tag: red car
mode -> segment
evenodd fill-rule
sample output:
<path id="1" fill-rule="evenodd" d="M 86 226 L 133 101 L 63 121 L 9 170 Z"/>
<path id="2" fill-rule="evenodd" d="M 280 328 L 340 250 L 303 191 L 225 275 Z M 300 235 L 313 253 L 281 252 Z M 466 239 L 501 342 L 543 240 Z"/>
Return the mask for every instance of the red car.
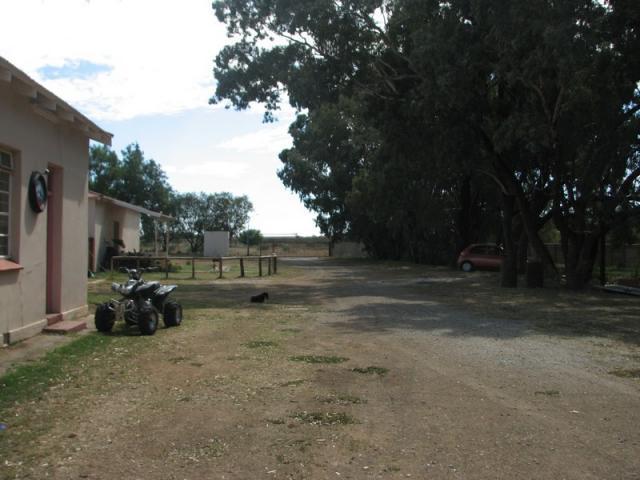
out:
<path id="1" fill-rule="evenodd" d="M 469 272 L 475 269 L 500 269 L 504 256 L 503 250 L 494 244 L 472 244 L 465 248 L 460 254 L 457 261 L 458 267 L 464 271 Z"/>

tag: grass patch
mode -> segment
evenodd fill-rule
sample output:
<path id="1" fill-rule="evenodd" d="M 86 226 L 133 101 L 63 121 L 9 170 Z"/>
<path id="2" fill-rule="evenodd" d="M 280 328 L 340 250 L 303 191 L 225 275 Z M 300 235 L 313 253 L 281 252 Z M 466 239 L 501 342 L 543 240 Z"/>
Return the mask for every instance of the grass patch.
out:
<path id="1" fill-rule="evenodd" d="M 275 419 L 266 419 L 267 423 L 277 425 L 281 425 L 285 423 L 284 419 L 277 418 Z"/>
<path id="2" fill-rule="evenodd" d="M 357 373 L 364 374 L 376 374 L 380 376 L 384 376 L 388 373 L 388 369 L 387 369 L 383 367 L 373 366 L 369 366 L 364 368 L 357 367 L 352 369 L 352 371 Z"/>
<path id="3" fill-rule="evenodd" d="M 220 439 L 213 438 L 205 442 L 189 447 L 171 450 L 168 454 L 170 458 L 172 457 L 182 461 L 189 460 L 197 463 L 199 460 L 207 458 L 214 458 L 221 457 L 224 453 L 227 447 Z"/>
<path id="4" fill-rule="evenodd" d="M 240 355 L 234 355 L 226 358 L 226 360 L 231 361 L 236 361 L 251 360 L 251 358 L 246 356 Z"/>
<path id="5" fill-rule="evenodd" d="M 265 348 L 276 347 L 278 343 L 271 341 L 251 341 L 247 343 L 244 345 L 248 348 L 253 348 L 251 349 L 260 348 Z"/>
<path id="6" fill-rule="evenodd" d="M 536 390 L 535 395 L 543 395 L 552 397 L 556 397 L 560 395 L 560 392 L 557 390 L 546 390 L 542 391 L 537 391 Z"/>
<path id="7" fill-rule="evenodd" d="M 96 306 L 103 303 L 107 302 L 113 298 L 114 298 L 114 294 L 106 293 L 101 293 L 94 291 L 89 291 L 87 295 L 87 304 L 91 306 Z"/>
<path id="8" fill-rule="evenodd" d="M 300 356 L 295 356 L 289 357 L 289 360 L 298 362 L 302 362 L 312 364 L 333 364 L 342 363 L 348 361 L 349 359 L 345 357 L 333 356 L 306 355 L 305 355 Z"/>
<path id="9" fill-rule="evenodd" d="M 623 378 L 640 378 L 640 369 L 618 369 L 609 372 L 610 374 Z"/>
<path id="10" fill-rule="evenodd" d="M 366 400 L 356 396 L 348 395 L 334 395 L 336 396 L 320 397 L 316 397 L 319 402 L 330 404 L 344 404 L 342 405 L 351 404 L 364 404 L 368 402 Z"/>
<path id="11" fill-rule="evenodd" d="M 96 334 L 89 334 L 72 341 L 49 352 L 41 359 L 35 362 L 19 366 L 7 372 L 4 376 L 0 377 L 0 412 L 17 402 L 37 399 L 51 386 L 58 383 L 67 376 L 69 367 L 73 366 L 80 358 L 95 354 L 104 350 L 114 341 L 115 337 Z"/>
<path id="12" fill-rule="evenodd" d="M 303 423 L 314 425 L 328 426 L 335 425 L 344 425 L 356 423 L 352 416 L 342 412 L 334 413 L 336 412 L 299 412 L 291 416 L 291 417 Z"/>
<path id="13" fill-rule="evenodd" d="M 307 380 L 301 379 L 297 379 L 299 380 L 294 380 L 282 383 L 283 384 L 280 384 L 281 387 L 296 386 L 303 384 Z"/>
<path id="14" fill-rule="evenodd" d="M 297 328 L 284 328 L 280 329 L 281 332 L 292 333 L 297 333 L 301 332 L 301 329 Z"/>
<path id="15" fill-rule="evenodd" d="M 188 360 L 188 357 L 180 356 L 176 357 L 173 357 L 168 359 L 167 361 L 174 364 L 178 364 Z"/>

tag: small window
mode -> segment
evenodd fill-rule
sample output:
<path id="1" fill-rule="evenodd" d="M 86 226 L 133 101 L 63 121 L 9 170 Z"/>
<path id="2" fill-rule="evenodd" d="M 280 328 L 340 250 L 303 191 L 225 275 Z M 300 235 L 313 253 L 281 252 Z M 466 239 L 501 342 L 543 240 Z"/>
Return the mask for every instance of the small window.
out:
<path id="1" fill-rule="evenodd" d="M 12 157 L 10 153 L 4 151 L 0 151 L 0 167 L 4 167 L 8 169 L 12 169 L 13 165 L 12 164 Z"/>
<path id="2" fill-rule="evenodd" d="M 9 256 L 10 246 L 10 218 L 11 178 L 13 171 L 13 162 L 12 155 L 8 152 L 0 150 L 0 258 Z"/>

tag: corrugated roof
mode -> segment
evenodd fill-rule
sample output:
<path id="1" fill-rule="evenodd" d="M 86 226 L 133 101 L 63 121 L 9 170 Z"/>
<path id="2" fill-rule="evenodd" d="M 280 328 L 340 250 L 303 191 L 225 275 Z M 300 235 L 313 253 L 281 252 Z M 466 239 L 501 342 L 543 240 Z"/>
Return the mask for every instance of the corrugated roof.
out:
<path id="1" fill-rule="evenodd" d="M 143 214 L 156 218 L 162 221 L 171 221 L 176 219 L 161 212 L 157 212 L 120 200 L 95 192 L 89 190 L 89 198 L 93 198 L 97 200 L 102 201 Z"/>

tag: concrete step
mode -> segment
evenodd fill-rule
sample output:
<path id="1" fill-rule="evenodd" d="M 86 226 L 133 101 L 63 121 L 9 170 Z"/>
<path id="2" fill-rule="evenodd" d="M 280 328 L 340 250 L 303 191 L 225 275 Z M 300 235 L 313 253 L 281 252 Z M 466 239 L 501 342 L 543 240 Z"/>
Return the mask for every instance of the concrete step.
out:
<path id="1" fill-rule="evenodd" d="M 82 319 L 83 320 L 68 320 L 60 321 L 51 325 L 47 326 L 43 331 L 46 333 L 61 334 L 65 334 L 79 331 L 87 328 L 86 320 Z"/>
<path id="2" fill-rule="evenodd" d="M 62 321 L 63 317 L 61 313 L 55 313 L 51 314 L 47 314 L 46 316 L 47 320 L 47 325 L 49 326 L 57 323 Z"/>

